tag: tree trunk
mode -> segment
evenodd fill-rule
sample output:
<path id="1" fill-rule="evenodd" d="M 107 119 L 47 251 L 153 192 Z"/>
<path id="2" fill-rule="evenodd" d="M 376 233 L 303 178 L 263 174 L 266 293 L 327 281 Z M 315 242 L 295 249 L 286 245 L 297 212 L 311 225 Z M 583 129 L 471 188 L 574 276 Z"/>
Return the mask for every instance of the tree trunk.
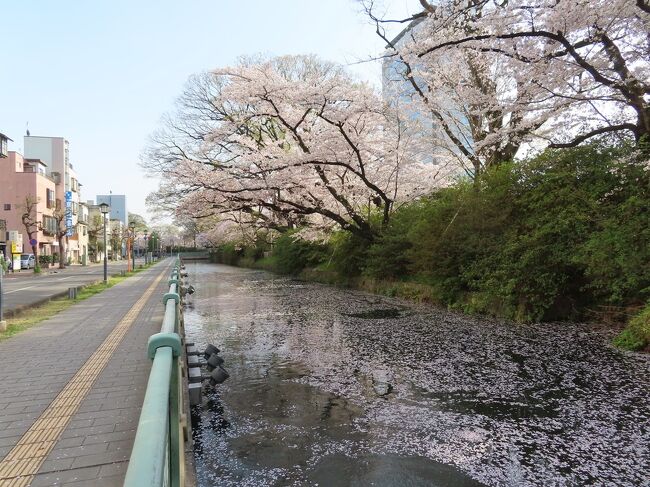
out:
<path id="1" fill-rule="evenodd" d="M 636 137 L 636 141 L 642 151 L 646 154 L 650 152 L 650 148 L 648 146 L 650 143 L 650 108 L 646 106 L 641 109 L 642 110 L 637 110 L 637 127 L 639 127 L 638 131 L 635 135 Z"/>
<path id="2" fill-rule="evenodd" d="M 35 257 L 34 272 L 36 273 L 38 268 L 40 268 L 39 259 L 38 248 L 38 244 L 35 246 L 31 246 L 32 250 L 32 254 L 33 253 Z"/>
<path id="3" fill-rule="evenodd" d="M 66 253 L 65 242 L 65 235 L 61 235 L 58 237 L 59 245 L 59 268 L 64 270 L 66 261 L 65 263 L 66 258 L 65 257 Z"/>

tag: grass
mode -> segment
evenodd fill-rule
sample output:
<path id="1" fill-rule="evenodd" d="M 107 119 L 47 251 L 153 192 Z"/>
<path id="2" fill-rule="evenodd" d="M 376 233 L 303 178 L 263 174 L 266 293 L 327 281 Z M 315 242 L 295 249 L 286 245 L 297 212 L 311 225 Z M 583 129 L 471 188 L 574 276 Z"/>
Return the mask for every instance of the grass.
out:
<path id="1" fill-rule="evenodd" d="M 55 298 L 41 305 L 29 308 L 12 317 L 7 319 L 7 327 L 6 331 L 0 333 L 0 341 L 7 339 L 46 320 L 79 302 L 89 298 L 119 283 L 132 276 L 141 272 L 155 264 L 149 264 L 146 266 L 141 266 L 123 276 L 119 275 L 110 276 L 106 284 L 100 282 L 87 285 L 79 288 L 76 299 L 68 299 L 67 297 Z"/>
<path id="2" fill-rule="evenodd" d="M 627 326 L 613 341 L 614 345 L 625 350 L 640 351 L 650 351 L 650 302 L 641 312 L 630 320 Z"/>

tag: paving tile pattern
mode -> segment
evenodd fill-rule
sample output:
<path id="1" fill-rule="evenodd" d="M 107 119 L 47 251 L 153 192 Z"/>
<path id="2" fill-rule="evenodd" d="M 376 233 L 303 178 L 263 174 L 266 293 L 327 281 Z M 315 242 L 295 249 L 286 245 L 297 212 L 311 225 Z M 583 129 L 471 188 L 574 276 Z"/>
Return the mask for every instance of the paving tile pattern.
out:
<path id="1" fill-rule="evenodd" d="M 122 484 L 131 449 L 150 368 L 145 349 L 148 337 L 160 329 L 163 313 L 161 297 L 168 287 L 163 278 L 74 415 L 31 482 L 32 486 L 70 485 L 117 486 Z M 167 265 L 162 264 L 69 309 L 44 323 L 0 344 L 0 459 L 5 457 L 140 297 L 145 290 Z"/>

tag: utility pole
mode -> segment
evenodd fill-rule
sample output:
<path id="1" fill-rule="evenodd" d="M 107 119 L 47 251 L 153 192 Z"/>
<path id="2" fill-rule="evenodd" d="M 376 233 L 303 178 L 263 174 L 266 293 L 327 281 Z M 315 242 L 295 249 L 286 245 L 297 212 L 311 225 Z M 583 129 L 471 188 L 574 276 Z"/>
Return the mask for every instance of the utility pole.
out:
<path id="1" fill-rule="evenodd" d="M 99 206 L 102 214 L 103 220 L 103 226 L 104 248 L 104 284 L 107 284 L 107 254 L 108 252 L 106 224 L 107 214 L 109 213 L 110 209 L 109 205 L 105 203 L 101 203 Z"/>
<path id="2" fill-rule="evenodd" d="M 6 330 L 6 322 L 4 321 L 3 312 L 3 283 L 4 267 L 5 266 L 0 264 L 0 332 L 2 332 Z"/>

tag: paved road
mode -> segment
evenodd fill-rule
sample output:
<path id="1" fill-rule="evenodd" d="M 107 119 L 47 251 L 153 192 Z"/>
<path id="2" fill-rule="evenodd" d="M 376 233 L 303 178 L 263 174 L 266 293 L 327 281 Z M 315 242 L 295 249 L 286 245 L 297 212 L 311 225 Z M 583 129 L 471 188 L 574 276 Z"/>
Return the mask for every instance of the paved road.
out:
<path id="1" fill-rule="evenodd" d="M 8 313 L 17 308 L 25 307 L 66 291 L 71 287 L 76 287 L 98 281 L 103 278 L 103 264 L 95 264 L 87 266 L 74 265 L 62 270 L 57 268 L 52 268 L 45 270 L 39 276 L 25 270 L 20 273 L 8 274 L 3 277 L 3 312 Z M 118 274 L 121 270 L 125 270 L 127 266 L 126 261 L 119 261 L 113 263 L 109 263 L 108 270 L 109 275 Z M 136 265 L 143 263 L 145 261 L 136 259 Z"/>

